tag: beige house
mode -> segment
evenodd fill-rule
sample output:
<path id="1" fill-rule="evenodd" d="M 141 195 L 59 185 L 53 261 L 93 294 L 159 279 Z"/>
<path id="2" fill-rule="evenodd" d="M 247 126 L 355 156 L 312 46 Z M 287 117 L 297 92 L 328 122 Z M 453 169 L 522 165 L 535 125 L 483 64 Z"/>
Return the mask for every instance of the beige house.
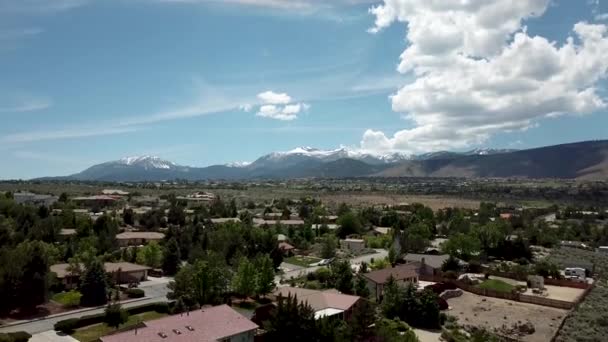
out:
<path id="1" fill-rule="evenodd" d="M 365 241 L 362 239 L 345 239 L 340 241 L 341 248 L 345 250 L 349 250 L 354 252 L 358 252 L 364 249 L 365 247 Z"/>
<path id="2" fill-rule="evenodd" d="M 118 263 L 104 263 L 104 266 L 106 273 L 110 274 L 117 284 L 135 283 L 147 280 L 148 272 L 151 268 L 146 266 L 124 262 L 120 262 Z M 50 271 L 56 274 L 57 279 L 67 288 L 74 288 L 79 282 L 81 271 L 85 270 L 83 264 L 78 265 L 79 269 L 71 269 L 70 264 L 56 264 L 50 266 Z"/>
<path id="3" fill-rule="evenodd" d="M 297 296 L 298 301 L 310 305 L 315 312 L 315 319 L 332 316 L 333 317 L 338 317 L 344 320 L 350 319 L 353 310 L 359 302 L 361 298 L 357 296 L 342 294 L 334 289 L 330 289 L 322 291 L 302 288 L 290 287 L 278 287 L 273 294 L 276 300 L 279 297 Z"/>
<path id="4" fill-rule="evenodd" d="M 371 296 L 375 297 L 377 302 L 380 302 L 383 296 L 383 288 L 388 279 L 392 276 L 398 284 L 405 286 L 406 284 L 411 283 L 415 285 L 418 283 L 419 265 L 414 263 L 404 264 L 389 268 L 374 271 L 367 273 L 361 274 L 364 279 L 366 280 Z"/>
<path id="5" fill-rule="evenodd" d="M 117 234 L 116 238 L 120 247 L 137 246 L 145 245 L 150 242 L 159 242 L 164 239 L 165 235 L 163 233 L 155 232 L 122 232 L 124 233 Z"/>

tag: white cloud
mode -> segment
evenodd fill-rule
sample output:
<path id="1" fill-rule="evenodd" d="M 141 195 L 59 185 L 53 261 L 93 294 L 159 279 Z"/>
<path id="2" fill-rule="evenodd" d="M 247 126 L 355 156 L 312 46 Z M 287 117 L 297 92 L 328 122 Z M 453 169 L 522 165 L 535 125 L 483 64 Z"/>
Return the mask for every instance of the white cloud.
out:
<path id="1" fill-rule="evenodd" d="M 276 93 L 272 91 L 267 91 L 260 93 L 257 96 L 263 103 L 268 104 L 287 104 L 291 102 L 291 98 L 288 94 L 284 93 Z"/>
<path id="2" fill-rule="evenodd" d="M 284 121 L 289 121 L 297 119 L 298 114 L 309 109 L 310 105 L 303 103 L 291 103 L 292 99 L 287 93 L 278 93 L 271 91 L 266 91 L 257 95 L 258 99 L 262 102 L 258 109 L 256 116 Z M 253 107 L 248 107 L 240 106 L 241 110 L 248 112 Z"/>
<path id="3" fill-rule="evenodd" d="M 0 105 L 0 113 L 19 113 L 26 112 L 43 110 L 48 108 L 52 106 L 52 102 L 50 99 L 41 97 L 40 98 L 32 97 L 21 97 L 16 101 L 12 100 L 10 105 Z"/>
<path id="4" fill-rule="evenodd" d="M 529 129 L 539 119 L 557 115 L 590 113 L 606 107 L 606 102 L 597 92 L 597 82 L 608 75 L 608 28 L 604 25 L 577 23 L 573 29 L 573 34 L 562 45 L 542 37 L 529 35 L 522 23 L 526 19 L 542 16 L 549 4 L 549 0 L 443 1 L 413 0 L 385 0 L 384 4 L 371 8 L 370 12 L 376 16 L 375 25 L 370 31 L 376 33 L 396 22 L 406 23 L 408 46 L 400 57 L 399 72 L 413 77 L 413 81 L 402 87 L 390 97 L 393 110 L 403 114 L 412 124 L 412 128 L 399 131 L 388 137 L 382 131 L 366 130 L 361 141 L 361 148 L 373 152 L 400 151 L 412 153 L 461 148 L 472 144 L 481 143 L 497 132 Z"/>
<path id="5" fill-rule="evenodd" d="M 249 112 L 253 109 L 253 105 L 249 104 L 243 104 L 239 106 L 239 109 L 246 112 Z"/>
<path id="6" fill-rule="evenodd" d="M 2 0 L 0 3 L 0 14 L 4 13 L 11 14 L 43 14 L 64 11 L 82 6 L 91 1 L 92 0 Z"/>
<path id="7" fill-rule="evenodd" d="M 600 13 L 594 16 L 595 20 L 599 21 L 608 20 L 608 13 Z"/>

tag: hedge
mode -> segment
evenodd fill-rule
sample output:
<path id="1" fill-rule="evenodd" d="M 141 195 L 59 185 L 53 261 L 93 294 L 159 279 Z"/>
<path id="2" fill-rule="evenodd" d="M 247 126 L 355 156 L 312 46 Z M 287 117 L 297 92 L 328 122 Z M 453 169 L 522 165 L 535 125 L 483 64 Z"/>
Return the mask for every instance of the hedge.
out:
<path id="1" fill-rule="evenodd" d="M 54 329 L 68 334 L 72 333 L 76 329 L 87 326 L 104 322 L 105 315 L 103 312 L 98 314 L 89 315 L 78 318 L 72 318 L 60 321 L 54 325 Z M 125 309 L 131 315 L 133 315 L 151 311 L 155 311 L 161 313 L 169 313 L 170 309 L 169 304 L 165 302 L 158 302 L 154 303 L 151 303 Z"/>
<path id="2" fill-rule="evenodd" d="M 28 333 L 23 331 L 22 331 L 17 332 L 5 333 L 0 333 L 0 342 L 26 342 L 30 339 L 32 335 Z"/>
<path id="3" fill-rule="evenodd" d="M 135 288 L 130 288 L 125 291 L 128 297 L 131 298 L 141 298 L 145 296 L 145 292 L 141 289 Z"/>

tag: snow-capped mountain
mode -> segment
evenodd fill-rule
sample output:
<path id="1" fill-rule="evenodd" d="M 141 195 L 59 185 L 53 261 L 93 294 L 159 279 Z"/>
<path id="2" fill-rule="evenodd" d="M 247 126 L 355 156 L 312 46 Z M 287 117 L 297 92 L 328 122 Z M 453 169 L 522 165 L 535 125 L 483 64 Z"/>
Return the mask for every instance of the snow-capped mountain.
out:
<path id="1" fill-rule="evenodd" d="M 503 149 L 483 148 L 477 148 L 472 150 L 471 150 L 464 153 L 466 155 L 489 155 L 507 153 L 518 151 L 515 149 Z"/>
<path id="2" fill-rule="evenodd" d="M 347 158 L 361 161 L 373 165 L 378 165 L 396 163 L 410 159 L 410 156 L 399 153 L 393 153 L 382 155 L 375 155 L 354 150 L 345 147 L 341 147 L 337 149 L 328 150 L 324 150 L 306 146 L 297 148 L 283 152 L 274 152 L 263 156 L 259 158 L 249 166 L 253 168 L 268 167 L 284 167 L 293 165 L 304 162 L 329 162 Z"/>
<path id="3" fill-rule="evenodd" d="M 239 168 L 243 168 L 248 166 L 252 163 L 251 162 L 243 161 L 236 161 L 238 162 L 233 162 L 224 164 L 224 166 L 228 167 Z"/>
<path id="4" fill-rule="evenodd" d="M 135 166 L 142 167 L 146 169 L 171 169 L 177 167 L 175 163 L 162 159 L 156 156 L 145 155 L 143 156 L 134 156 L 126 157 L 122 158 L 115 163 L 131 166 Z"/>

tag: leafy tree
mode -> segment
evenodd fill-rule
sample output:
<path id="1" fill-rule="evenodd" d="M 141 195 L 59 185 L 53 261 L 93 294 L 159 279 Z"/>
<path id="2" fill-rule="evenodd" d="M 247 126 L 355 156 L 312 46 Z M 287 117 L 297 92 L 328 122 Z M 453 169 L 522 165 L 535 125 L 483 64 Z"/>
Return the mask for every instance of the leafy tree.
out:
<path id="1" fill-rule="evenodd" d="M 254 265 L 247 258 L 243 257 L 239 263 L 238 269 L 236 273 L 233 278 L 233 287 L 236 293 L 246 297 L 249 297 L 254 295 L 256 291 L 256 270 Z"/>
<path id="2" fill-rule="evenodd" d="M 350 263 L 348 260 L 337 260 L 330 265 L 330 269 L 332 276 L 332 281 L 335 288 L 339 291 L 346 294 L 353 294 L 353 278 L 354 278 Z"/>
<path id="3" fill-rule="evenodd" d="M 388 255 L 388 259 L 391 264 L 391 265 L 395 265 L 396 262 L 398 257 L 396 250 L 393 245 L 389 248 Z"/>
<path id="4" fill-rule="evenodd" d="M 201 305 L 218 303 L 227 290 L 229 279 L 226 266 L 222 258 L 218 256 L 208 255 L 205 260 L 198 260 L 193 264 L 182 267 L 173 280 L 168 286 L 171 291 L 168 295 L 169 298 L 176 300 L 181 298 L 187 306 L 191 306 L 195 304 Z"/>
<path id="5" fill-rule="evenodd" d="M 106 275 L 103 264 L 99 260 L 95 259 L 85 266 L 87 267 L 82 277 L 80 290 L 82 294 L 81 301 L 81 305 L 86 306 L 97 306 L 105 304 L 107 300 L 107 288 Z"/>
<path id="6" fill-rule="evenodd" d="M 123 217 L 123 222 L 127 225 L 134 225 L 135 218 L 133 210 L 131 208 L 127 208 L 123 210 L 123 214 L 122 219 Z"/>
<path id="7" fill-rule="evenodd" d="M 156 268 L 160 267 L 163 259 L 162 251 L 159 245 L 155 242 L 151 242 L 145 246 L 138 249 L 137 254 L 137 261 L 139 264 L 143 264 L 150 267 Z"/>
<path id="8" fill-rule="evenodd" d="M 355 294 L 363 298 L 368 298 L 370 295 L 370 291 L 367 285 L 367 283 L 365 279 L 361 276 L 358 276 L 355 285 Z"/>
<path id="9" fill-rule="evenodd" d="M 410 328 L 408 324 L 402 321 L 397 318 L 393 320 L 385 318 L 379 320 L 376 324 L 376 334 L 378 341 L 385 342 L 420 342 L 414 331 Z"/>
<path id="10" fill-rule="evenodd" d="M 444 261 L 442 265 L 442 271 L 445 272 L 450 271 L 459 272 L 461 268 L 460 263 L 458 259 L 450 255 L 449 258 Z"/>
<path id="11" fill-rule="evenodd" d="M 322 242 L 321 257 L 325 259 L 329 259 L 334 257 L 336 253 L 337 243 L 336 238 L 330 235 L 328 235 L 323 238 Z"/>
<path id="12" fill-rule="evenodd" d="M 284 258 L 283 253 L 278 247 L 279 246 L 275 246 L 271 251 L 270 253 L 270 257 L 272 260 L 274 269 L 277 270 L 280 266 L 283 261 Z"/>
<path id="13" fill-rule="evenodd" d="M 175 275 L 178 271 L 180 267 L 181 263 L 181 259 L 180 250 L 177 242 L 175 238 L 171 238 L 165 245 L 162 255 L 163 255 L 163 259 L 162 264 L 163 274 L 171 276 Z"/>
<path id="14" fill-rule="evenodd" d="M 363 299 L 353 310 L 351 319 L 349 322 L 349 326 L 351 330 L 351 340 L 356 341 L 367 341 L 373 336 L 374 332 L 372 326 L 376 320 L 376 310 L 373 304 L 367 300 Z"/>
<path id="15" fill-rule="evenodd" d="M 93 230 L 97 238 L 97 242 L 96 247 L 99 252 L 104 253 L 116 249 L 118 245 L 117 244 L 116 235 L 118 231 L 118 225 L 116 221 L 111 216 L 104 214 L 95 221 L 93 225 Z"/>
<path id="16" fill-rule="evenodd" d="M 275 288 L 275 283 L 274 279 L 275 275 L 274 269 L 272 261 L 268 255 L 264 255 L 257 258 L 255 263 L 255 267 L 258 272 L 256 282 L 256 294 L 264 296 L 271 292 Z"/>
<path id="17" fill-rule="evenodd" d="M 460 233 L 453 236 L 447 241 L 443 244 L 442 248 L 445 253 L 451 255 L 457 256 L 464 260 L 470 260 L 471 257 L 478 254 L 481 250 L 481 246 L 479 240 L 474 236 L 467 234 Z"/>
<path id="18" fill-rule="evenodd" d="M 104 321 L 108 326 L 113 327 L 117 329 L 122 324 L 127 323 L 129 316 L 128 312 L 121 307 L 120 303 L 114 303 L 109 304 L 105 309 L 104 316 Z"/>
<path id="19" fill-rule="evenodd" d="M 340 238 L 345 238 L 349 235 L 355 234 L 359 234 L 362 230 L 362 226 L 360 220 L 356 215 L 351 212 L 347 212 L 340 216 L 337 222 L 339 227 L 337 234 Z"/>
<path id="20" fill-rule="evenodd" d="M 183 207 L 179 205 L 175 204 L 173 204 L 169 209 L 169 211 L 167 215 L 167 222 L 170 224 L 174 225 L 181 226 L 185 225 L 186 221 L 186 215 Z"/>

